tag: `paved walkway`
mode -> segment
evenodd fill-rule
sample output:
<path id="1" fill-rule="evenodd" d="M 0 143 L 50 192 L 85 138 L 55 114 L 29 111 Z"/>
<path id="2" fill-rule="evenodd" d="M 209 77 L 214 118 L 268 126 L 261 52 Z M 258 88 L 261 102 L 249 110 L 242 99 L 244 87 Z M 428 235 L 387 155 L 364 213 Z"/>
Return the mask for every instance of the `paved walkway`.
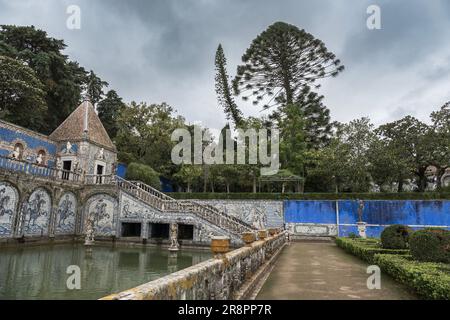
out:
<path id="1" fill-rule="evenodd" d="M 381 274 L 381 289 L 368 290 L 366 282 L 370 274 L 365 273 L 368 265 L 352 255 L 348 254 L 331 242 L 293 242 L 283 250 L 278 259 L 273 270 L 255 299 L 296 299 L 300 300 L 307 299 L 313 300 L 318 299 L 384 299 L 388 300 L 403 299 L 418 299 L 411 293 L 404 287 L 386 275 Z"/>

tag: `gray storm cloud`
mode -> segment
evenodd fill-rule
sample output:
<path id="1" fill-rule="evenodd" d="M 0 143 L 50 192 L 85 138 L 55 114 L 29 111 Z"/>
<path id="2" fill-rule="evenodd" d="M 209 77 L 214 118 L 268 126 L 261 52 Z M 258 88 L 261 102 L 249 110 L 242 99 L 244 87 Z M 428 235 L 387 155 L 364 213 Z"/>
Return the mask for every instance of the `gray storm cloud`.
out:
<path id="1" fill-rule="evenodd" d="M 233 75 L 243 53 L 254 37 L 275 21 L 283 21 L 297 25 L 321 39 L 344 63 L 346 70 L 336 78 L 325 80 L 319 92 L 325 96 L 325 101 L 336 121 L 347 121 L 366 115 L 376 124 L 397 119 L 409 113 L 426 121 L 429 114 L 450 99 L 450 53 L 449 32 L 450 20 L 447 15 L 450 5 L 448 1 L 404 0 L 400 1 L 322 0 L 271 1 L 251 0 L 244 1 L 232 0 L 162 0 L 158 1 L 82 0 L 61 1 L 55 0 L 0 0 L 0 24 L 32 25 L 45 30 L 53 37 L 64 39 L 68 47 L 66 53 L 86 68 L 94 70 L 128 101 L 167 102 L 191 122 L 199 122 L 213 128 L 220 128 L 225 122 L 223 114 L 217 105 L 214 90 L 214 54 L 218 44 L 222 42 L 228 59 L 229 74 Z M 82 11 L 81 30 L 66 29 L 66 7 L 73 4 L 78 5 Z M 377 4 L 381 9 L 381 30 L 370 30 L 366 28 L 367 6 Z M 260 115 L 258 107 L 241 104 L 245 115 Z"/>

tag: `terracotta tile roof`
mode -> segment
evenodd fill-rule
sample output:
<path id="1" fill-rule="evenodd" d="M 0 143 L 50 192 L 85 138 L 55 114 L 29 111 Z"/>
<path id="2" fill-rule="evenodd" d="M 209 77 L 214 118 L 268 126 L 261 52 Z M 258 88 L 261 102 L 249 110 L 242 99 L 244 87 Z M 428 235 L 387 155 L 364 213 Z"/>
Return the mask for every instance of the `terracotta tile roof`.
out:
<path id="1" fill-rule="evenodd" d="M 77 107 L 61 125 L 50 134 L 49 138 L 55 141 L 77 141 L 86 139 L 101 146 L 115 150 L 115 147 L 98 117 L 92 104 L 87 99 Z"/>

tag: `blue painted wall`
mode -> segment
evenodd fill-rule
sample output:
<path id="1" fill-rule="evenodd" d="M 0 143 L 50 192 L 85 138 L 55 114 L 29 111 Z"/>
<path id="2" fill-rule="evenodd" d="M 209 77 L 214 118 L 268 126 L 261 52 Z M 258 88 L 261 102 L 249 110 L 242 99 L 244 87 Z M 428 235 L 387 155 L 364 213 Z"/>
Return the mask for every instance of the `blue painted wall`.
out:
<path id="1" fill-rule="evenodd" d="M 40 139 L 38 135 L 34 136 L 26 131 L 20 131 L 20 129 L 14 130 L 0 126 L 0 140 L 2 144 L 7 145 L 14 147 L 14 142 L 18 139 L 24 141 L 26 145 L 24 146 L 26 150 L 32 149 L 36 150 L 41 149 L 45 149 L 48 156 L 53 157 L 56 155 L 57 149 L 56 143 L 52 143 L 41 138 Z M 11 151 L 0 147 L 0 155 L 5 156 L 10 155 Z M 29 159 L 23 159 L 34 162 L 34 157 Z M 54 164 L 52 161 L 47 164 L 50 166 Z"/>
<path id="2" fill-rule="evenodd" d="M 311 223 L 332 224 L 336 223 L 336 201 L 284 201 L 284 214 L 286 223 Z"/>
<path id="3" fill-rule="evenodd" d="M 172 181 L 163 177 L 160 177 L 161 185 L 161 190 L 164 192 L 173 192 L 174 190 L 173 191 Z"/>
<path id="4" fill-rule="evenodd" d="M 365 201 L 362 220 L 368 224 L 366 233 L 370 237 L 379 237 L 382 231 L 386 225 L 397 224 L 409 225 L 414 229 L 419 229 L 428 226 L 443 226 L 450 230 L 450 201 L 405 201 L 401 200 L 389 201 L 382 200 L 378 201 L 374 200 Z M 286 223 L 336 224 L 337 219 L 336 212 L 336 201 L 284 201 L 284 214 Z M 356 224 L 358 221 L 358 202 L 351 200 L 342 200 L 338 201 L 339 213 L 339 232 L 340 236 L 346 236 L 350 233 L 358 234 Z"/>
<path id="5" fill-rule="evenodd" d="M 127 165 L 123 163 L 118 163 L 116 171 L 116 175 L 124 179 L 126 174 L 127 169 Z"/>

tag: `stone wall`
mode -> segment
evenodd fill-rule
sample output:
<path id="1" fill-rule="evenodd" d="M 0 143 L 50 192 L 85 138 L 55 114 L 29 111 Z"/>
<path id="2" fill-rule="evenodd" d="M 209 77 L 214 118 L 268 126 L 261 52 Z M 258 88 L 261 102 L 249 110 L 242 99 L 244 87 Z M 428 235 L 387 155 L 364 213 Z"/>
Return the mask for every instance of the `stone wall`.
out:
<path id="1" fill-rule="evenodd" d="M 16 172 L 11 172 L 0 168 L 0 243 L 8 243 L 15 240 L 26 241 L 46 241 L 57 238 L 73 238 L 83 233 L 84 221 L 87 213 L 95 213 L 98 218 L 96 226 L 99 236 L 113 237 L 116 233 L 118 217 L 118 208 L 117 187 L 108 185 L 85 186 L 79 183 L 61 180 L 55 181 L 42 177 Z"/>
<path id="2" fill-rule="evenodd" d="M 125 192 L 121 191 L 119 192 L 120 205 L 119 223 L 117 230 L 117 235 L 122 235 L 122 223 L 141 223 L 141 239 L 149 239 L 149 223 L 157 223 L 168 224 L 173 223 L 187 225 L 192 225 L 194 230 L 192 241 L 183 240 L 183 244 L 196 245 L 209 245 L 211 237 L 222 235 L 230 237 L 233 245 L 242 245 L 241 239 L 235 235 L 212 224 L 190 213 L 168 212 L 162 212 L 137 199 Z"/>
<path id="3" fill-rule="evenodd" d="M 269 200 L 194 200 L 195 202 L 213 206 L 229 215 L 236 217 L 259 229 L 283 227 L 284 222 L 283 201 Z"/>
<path id="4" fill-rule="evenodd" d="M 214 258 L 148 283 L 142 285 L 135 288 L 105 297 L 104 300 L 187 300 L 219 300 L 234 299 L 238 297 L 239 289 L 246 284 L 259 269 L 274 255 L 283 247 L 286 241 L 285 233 L 281 233 L 262 241 L 253 242 L 250 246 L 243 247 L 232 251 L 219 258 Z"/>
<path id="5" fill-rule="evenodd" d="M 43 152 L 45 155 L 42 164 L 50 167 L 54 167 L 57 146 L 55 142 L 51 140 L 46 136 L 10 123 L 0 120 L 0 156 L 7 157 L 11 156 L 14 150 L 16 145 L 20 144 L 23 149 L 20 156 L 21 160 L 26 161 L 31 163 L 35 163 L 39 152 Z"/>
<path id="6" fill-rule="evenodd" d="M 366 235 L 370 237 L 379 237 L 386 226 L 397 224 L 406 225 L 413 229 L 419 229 L 433 227 L 450 229 L 450 201 L 444 200 L 365 200 L 361 214 L 359 218 L 359 203 L 355 200 L 340 200 L 336 201 L 316 200 L 290 200 L 284 202 L 284 211 L 286 227 L 294 237 L 313 236 L 347 236 L 351 234 L 359 234 L 357 225 L 360 220 L 366 223 Z"/>

